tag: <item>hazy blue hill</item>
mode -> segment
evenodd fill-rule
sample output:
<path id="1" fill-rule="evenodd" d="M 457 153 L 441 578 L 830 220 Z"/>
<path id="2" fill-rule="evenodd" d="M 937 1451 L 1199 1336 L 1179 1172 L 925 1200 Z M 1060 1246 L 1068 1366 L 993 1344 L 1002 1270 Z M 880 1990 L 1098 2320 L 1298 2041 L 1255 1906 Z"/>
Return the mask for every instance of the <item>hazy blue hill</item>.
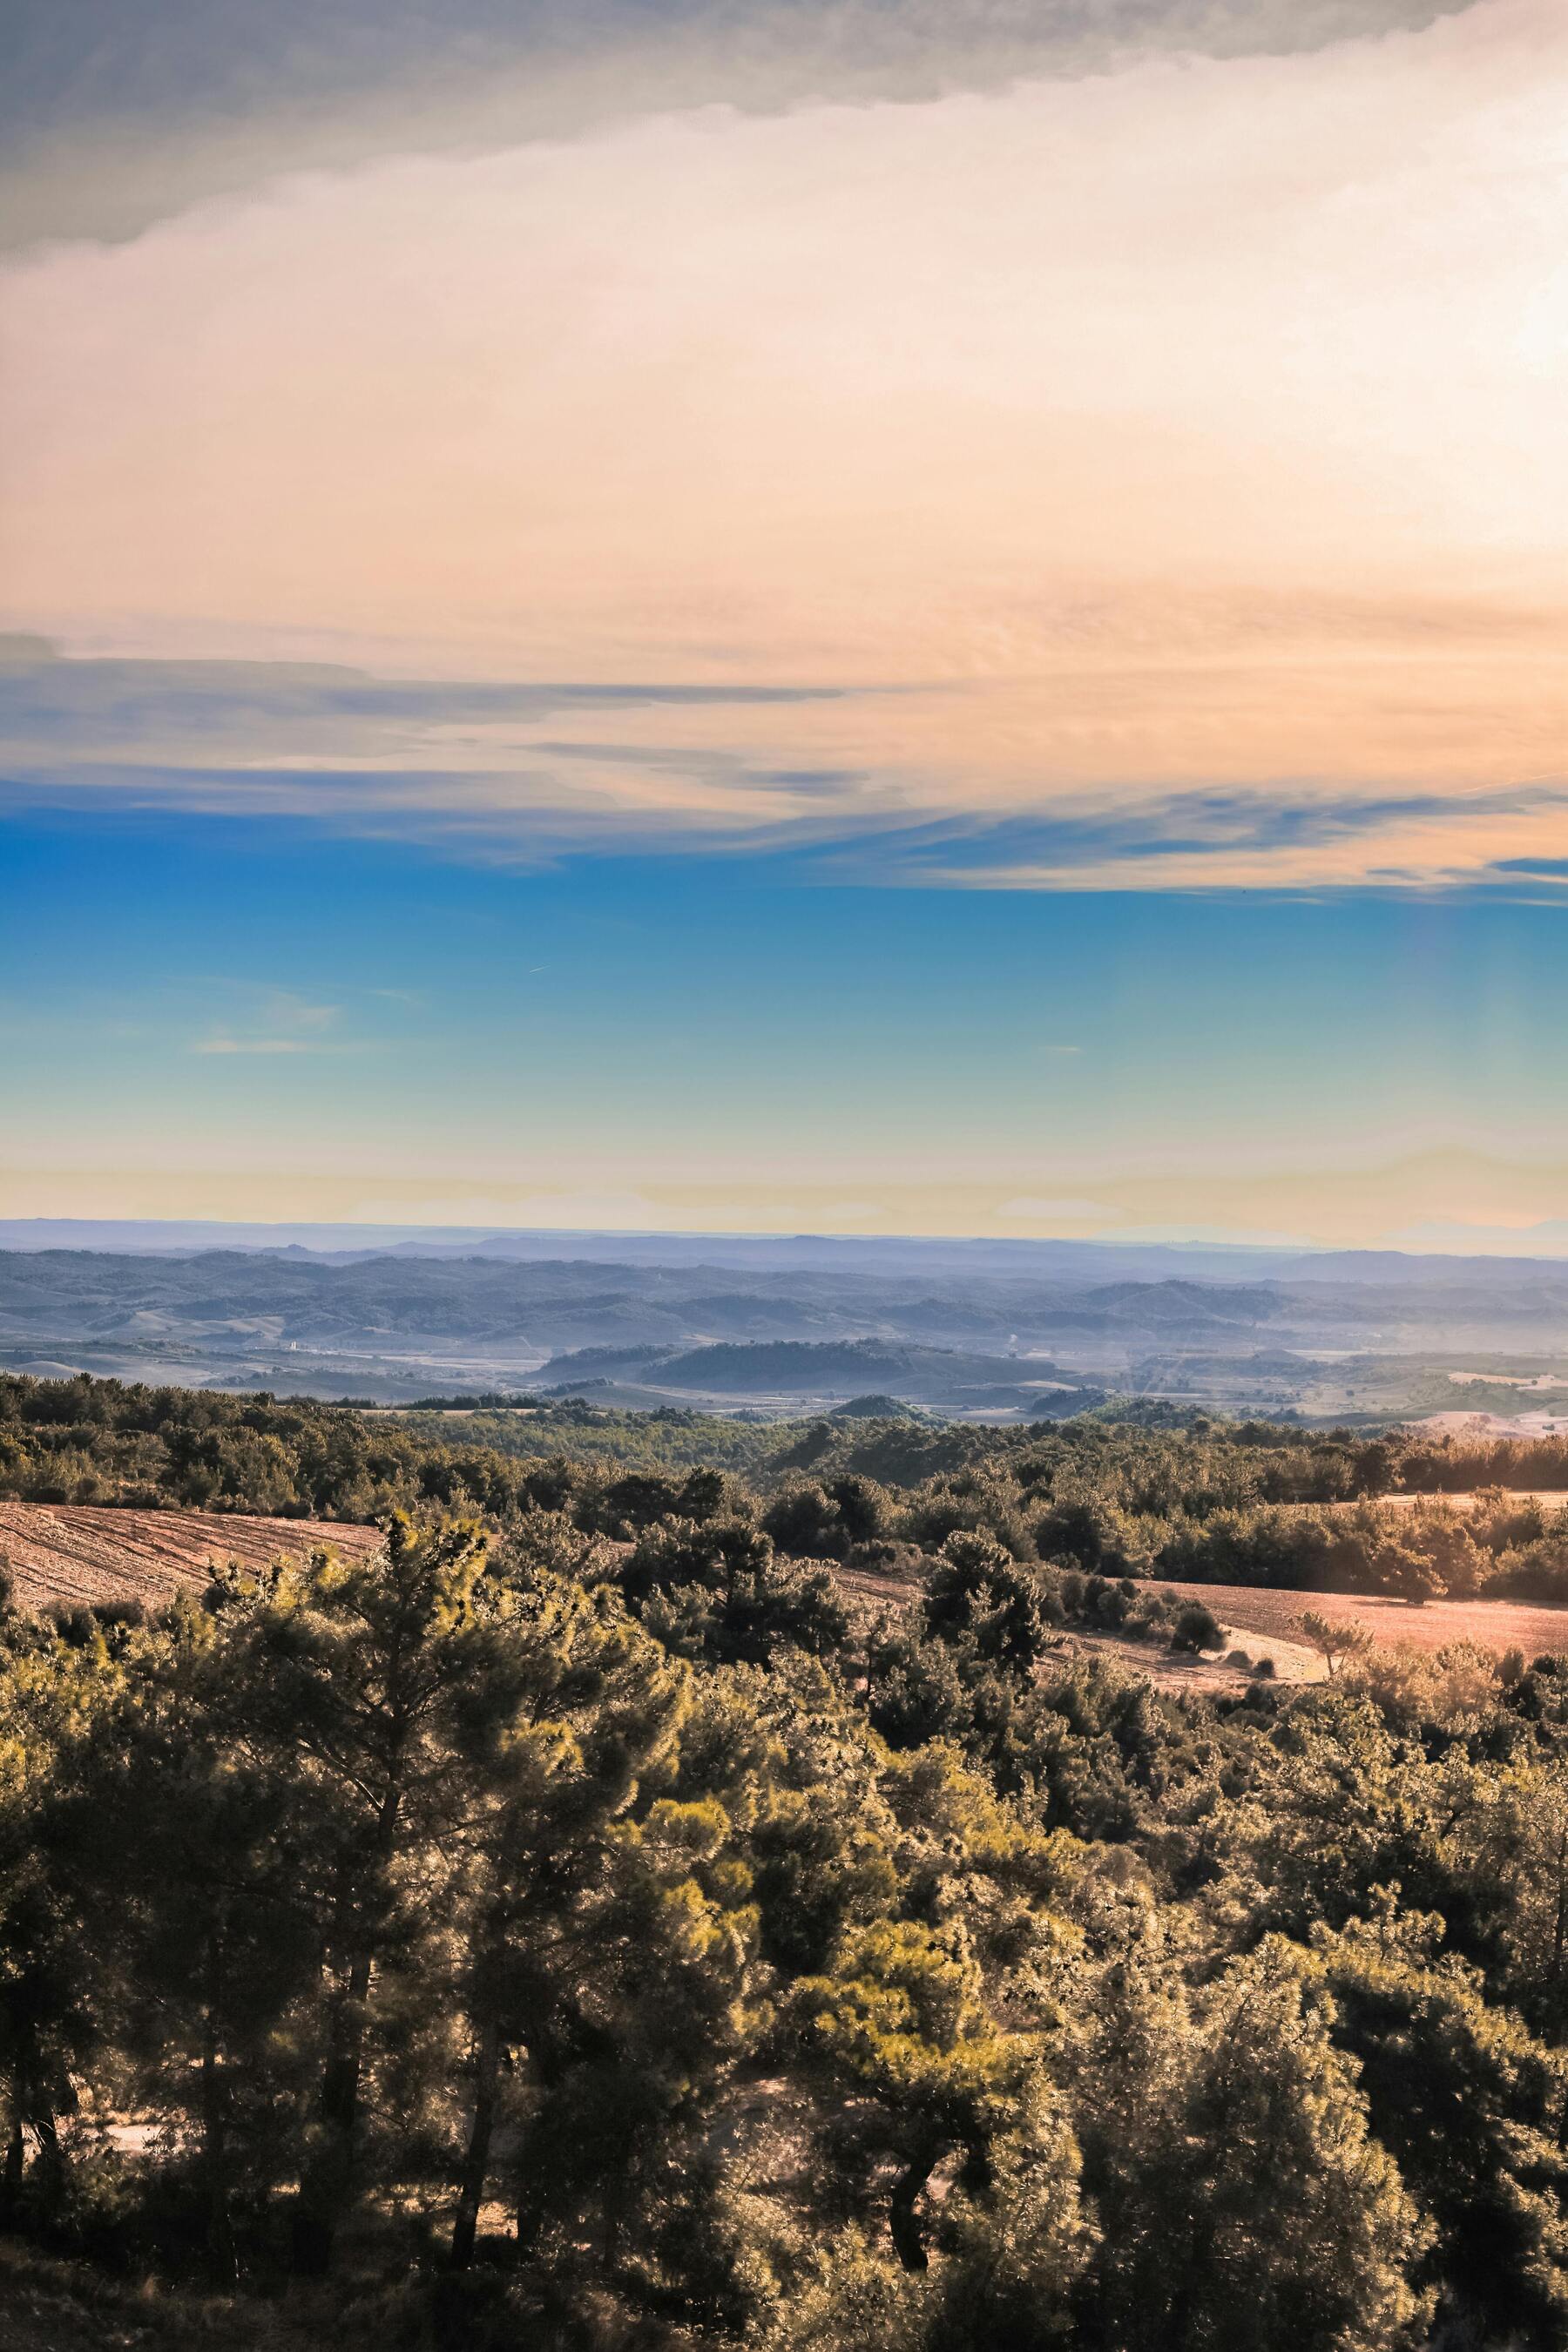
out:
<path id="1" fill-rule="evenodd" d="M 152 1252 L 58 1248 L 0 1251 L 0 1368 L 40 1361 L 122 1377 L 397 1402 L 447 1390 L 606 1382 L 618 1403 L 705 1393 L 733 1404 L 793 1395 L 833 1401 L 875 1391 L 953 1410 L 1019 1414 L 1037 1410 L 1032 1382 L 1061 1377 L 1081 1389 L 1204 1400 L 1226 1410 L 1300 1411 L 1310 1418 L 1396 1416 L 1507 1400 L 1506 1382 L 1568 1369 L 1568 1264 L 1440 1258 L 1293 1257 L 1290 1279 L 1259 1253 L 1214 1253 L 1084 1251 L 1078 1245 L 790 1241 L 698 1243 L 631 1237 L 563 1237 L 531 1258 L 515 1235 L 501 1255 L 447 1247 L 322 1253 L 297 1244 Z M 1451 1370 L 1487 1378 L 1453 1386 Z"/>
<path id="2" fill-rule="evenodd" d="M 1096 1287 L 1084 1295 L 1079 1311 L 1117 1322 L 1131 1320 L 1142 1328 L 1172 1324 L 1185 1327 L 1212 1323 L 1252 1324 L 1277 1319 L 1292 1310 L 1290 1296 L 1275 1286 L 1205 1285 L 1187 1280 L 1167 1280 L 1155 1283 L 1129 1282 Z"/>
<path id="3" fill-rule="evenodd" d="M 602 1233 L 552 1230 L 498 1232 L 478 1229 L 89 1221 L 0 1219 L 0 1250 L 194 1254 L 221 1250 L 276 1254 L 299 1251 L 347 1260 L 388 1255 L 437 1261 L 464 1258 L 691 1268 L 700 1265 L 750 1272 L 859 1274 L 919 1280 L 1063 1281 L 1084 1285 L 1126 1278 L 1247 1281 L 1343 1264 L 1353 1269 L 1356 1253 L 1321 1256 L 1301 1251 L 1222 1245 L 1134 1244 L 1078 1240 L 946 1237 Z M 1432 1261 L 1394 1259 L 1412 1266 Z"/>
<path id="4" fill-rule="evenodd" d="M 873 1393 L 849 1399 L 835 1409 L 831 1417 L 836 1421 L 844 1422 L 891 1420 L 919 1423 L 924 1417 L 919 1409 L 900 1399 L 883 1393 Z"/>
<path id="5" fill-rule="evenodd" d="M 876 1385 L 893 1396 L 952 1395 L 962 1388 L 1056 1377 L 1054 1365 L 1004 1357 L 984 1357 L 917 1345 L 892 1345 L 877 1339 L 862 1339 L 836 1343 L 776 1342 L 750 1345 L 721 1343 L 641 1363 L 646 1376 L 659 1385 L 723 1395 L 753 1392 L 817 1394 L 861 1391 Z M 543 1379 L 559 1377 L 563 1364 L 546 1366 Z"/>

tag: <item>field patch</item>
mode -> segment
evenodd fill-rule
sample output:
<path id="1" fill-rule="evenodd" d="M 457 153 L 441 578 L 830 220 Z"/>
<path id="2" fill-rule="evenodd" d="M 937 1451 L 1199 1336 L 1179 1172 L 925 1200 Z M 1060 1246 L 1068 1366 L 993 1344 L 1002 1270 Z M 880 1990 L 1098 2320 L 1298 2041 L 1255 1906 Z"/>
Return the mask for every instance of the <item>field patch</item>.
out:
<path id="1" fill-rule="evenodd" d="M 283 1556 L 301 1557 L 321 1545 L 331 1545 L 346 1556 L 373 1551 L 383 1539 L 375 1528 L 313 1520 L 189 1511 L 142 1510 L 108 1506 L 66 1506 L 0 1501 L 0 1558 L 8 1563 L 16 1604 L 27 1610 L 136 1601 L 153 1609 L 163 1605 L 181 1590 L 201 1589 L 229 1560 L 258 1569 Z"/>
<path id="2" fill-rule="evenodd" d="M 183 1590 L 199 1590 L 229 1560 L 254 1569 L 330 1544 L 346 1556 L 363 1556 L 383 1540 L 377 1528 L 353 1524 L 253 1515 L 0 1502 L 0 1557 L 9 1567 L 16 1605 L 30 1610 L 137 1601 L 155 1610 Z M 1101 1654 L 1170 1687 L 1237 1687 L 1248 1671 L 1227 1663 L 1227 1654 L 1244 1650 L 1251 1664 L 1267 1658 L 1282 1684 L 1318 1680 L 1326 1672 L 1321 1659 L 1302 1638 L 1298 1621 L 1308 1612 L 1363 1628 L 1381 1645 L 1405 1644 L 1431 1653 L 1461 1640 L 1499 1654 L 1517 1647 L 1528 1657 L 1568 1650 L 1568 1611 L 1502 1601 L 1434 1600 L 1418 1606 L 1390 1597 L 1156 1579 L 1160 1589 L 1206 1604 L 1225 1629 L 1225 1649 L 1202 1655 L 1168 1652 L 1162 1644 L 1073 1629 L 1064 1634 L 1064 1647 Z M 863 1608 L 901 1611 L 919 1599 L 918 1578 L 835 1567 L 840 1588 Z"/>
<path id="3" fill-rule="evenodd" d="M 1363 1628 L 1381 1645 L 1405 1644 L 1431 1653 L 1462 1640 L 1499 1654 L 1518 1647 L 1529 1657 L 1568 1649 L 1568 1611 L 1502 1601 L 1434 1600 L 1416 1606 L 1392 1597 L 1179 1581 L 1161 1588 L 1204 1603 L 1243 1640 L 1248 1633 L 1259 1638 L 1251 1646 L 1260 1655 L 1259 1643 L 1300 1643 L 1297 1622 L 1307 1612 Z"/>
<path id="4" fill-rule="evenodd" d="M 1376 1497 L 1373 1507 L 1416 1511 L 1441 1507 L 1462 1513 L 1471 1511 L 1483 1497 L 1492 1502 L 1500 1489 L 1462 1491 L 1454 1493 L 1432 1492 L 1395 1493 Z M 1510 1488 L 1504 1490 L 1510 1504 L 1536 1503 L 1548 1512 L 1568 1508 L 1568 1491 L 1562 1488 Z M 1352 1511 L 1366 1507 L 1352 1500 L 1327 1506 L 1332 1510 Z"/>

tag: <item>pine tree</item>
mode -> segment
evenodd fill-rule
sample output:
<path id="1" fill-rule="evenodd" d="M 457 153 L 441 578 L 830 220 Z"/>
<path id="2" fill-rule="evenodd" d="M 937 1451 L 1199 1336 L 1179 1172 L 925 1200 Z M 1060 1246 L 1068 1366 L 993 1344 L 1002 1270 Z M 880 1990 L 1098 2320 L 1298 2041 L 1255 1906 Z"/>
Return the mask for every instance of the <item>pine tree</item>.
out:
<path id="1" fill-rule="evenodd" d="M 474 1522 L 457 1520 L 423 1531 L 400 1513 L 390 1520 L 384 1552 L 348 1565 L 322 1553 L 300 1568 L 286 1564 L 253 1591 L 241 1580 L 232 1593 L 236 1694 L 256 1747 L 299 1784 L 307 1824 L 299 1862 L 315 1911 L 322 1995 L 321 2073 L 303 2152 L 292 2235 L 296 2269 L 319 2275 L 331 2267 L 338 2229 L 357 2195 L 364 2068 L 378 1975 L 415 1953 L 447 1897 L 446 1844 L 467 1800 L 467 1783 L 452 1735 L 452 1711 L 470 1681 L 494 1599 L 485 1534 Z"/>

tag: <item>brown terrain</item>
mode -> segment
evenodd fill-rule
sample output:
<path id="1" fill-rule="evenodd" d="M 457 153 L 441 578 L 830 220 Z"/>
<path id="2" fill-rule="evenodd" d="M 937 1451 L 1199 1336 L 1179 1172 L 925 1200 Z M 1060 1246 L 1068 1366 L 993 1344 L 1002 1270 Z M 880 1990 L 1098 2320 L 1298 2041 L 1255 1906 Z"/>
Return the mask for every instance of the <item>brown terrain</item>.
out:
<path id="1" fill-rule="evenodd" d="M 1325 1659 L 1301 1634 L 1298 1621 L 1308 1613 L 1366 1629 L 1381 1647 L 1407 1646 L 1431 1654 L 1461 1640 L 1500 1655 L 1517 1647 L 1528 1660 L 1547 1652 L 1568 1652 L 1568 1611 L 1501 1601 L 1433 1601 L 1418 1606 L 1387 1596 L 1355 1596 L 1331 1591 L 1161 1580 L 1158 1589 L 1206 1605 L 1225 1630 L 1223 1648 L 1201 1654 L 1169 1651 L 1152 1643 L 1074 1630 L 1061 1635 L 1062 1649 L 1105 1656 L 1169 1689 L 1234 1689 L 1245 1683 L 1253 1665 L 1267 1659 L 1279 1683 L 1318 1681 L 1327 1676 Z M 906 1576 L 887 1577 L 842 1569 L 834 1572 L 854 1598 L 868 1606 L 902 1609 L 916 1599 L 919 1584 Z M 1246 1653 L 1247 1667 L 1226 1664 L 1230 1653 Z M 1453 1497 L 1464 1508 L 1472 1497 Z"/>
<path id="2" fill-rule="evenodd" d="M 217 1569 L 232 1560 L 252 1568 L 286 1555 L 298 1557 L 328 1543 L 346 1555 L 370 1551 L 382 1540 L 376 1528 L 317 1521 L 186 1511 L 0 1502 L 0 1559 L 8 1564 L 16 1604 L 27 1610 L 135 1601 L 156 1608 L 183 1589 L 201 1589 Z"/>
<path id="3" fill-rule="evenodd" d="M 216 1569 L 232 1560 L 253 1568 L 328 1544 L 348 1556 L 369 1552 L 382 1540 L 375 1528 L 342 1523 L 185 1511 L 0 1502 L 0 1557 L 9 1567 L 17 1604 L 29 1609 L 136 1601 L 156 1607 L 183 1589 L 201 1589 Z M 1225 1628 L 1225 1647 L 1201 1656 L 1171 1653 L 1152 1643 L 1074 1632 L 1063 1635 L 1064 1648 L 1104 1654 L 1170 1688 L 1236 1688 L 1248 1669 L 1227 1664 L 1227 1654 L 1245 1651 L 1249 1665 L 1267 1657 L 1280 1683 L 1318 1680 L 1327 1672 L 1321 1657 L 1302 1637 L 1297 1622 L 1308 1612 L 1365 1628 L 1381 1645 L 1405 1644 L 1428 1653 L 1462 1640 L 1499 1654 L 1518 1647 L 1527 1657 L 1568 1648 L 1568 1612 L 1498 1601 L 1435 1601 L 1417 1606 L 1388 1597 L 1175 1581 L 1162 1589 L 1206 1604 Z M 851 1597 L 868 1610 L 908 1607 L 920 1587 L 908 1574 L 882 1575 L 852 1568 L 835 1571 Z"/>
<path id="4" fill-rule="evenodd" d="M 1063 1637 L 1063 1648 L 1108 1659 L 1131 1675 L 1144 1675 L 1159 1688 L 1180 1694 L 1235 1695 L 1247 1685 L 1254 1666 L 1267 1660 L 1275 1684 L 1286 1685 L 1324 1679 L 1327 1670 L 1320 1654 L 1294 1637 L 1266 1636 L 1226 1621 L 1222 1614 L 1226 1639 L 1220 1650 L 1197 1654 L 1170 1649 L 1153 1642 L 1073 1631 Z M 1209 1606 L 1219 1615 L 1224 1604 L 1213 1598 L 1225 1588 L 1210 1588 Z M 1246 1656 L 1247 1665 L 1226 1664 L 1228 1657 Z"/>
<path id="5" fill-rule="evenodd" d="M 1440 1507 L 1468 1513 L 1480 1498 L 1475 1490 L 1454 1493 L 1394 1493 L 1376 1498 L 1376 1507 L 1417 1510 Z M 1568 1507 L 1568 1489 L 1508 1489 L 1509 1500 L 1518 1504 L 1535 1502 L 1550 1512 Z M 1350 1501 L 1329 1506 L 1335 1510 L 1352 1511 L 1363 1507 Z"/>
<path id="6" fill-rule="evenodd" d="M 1386 1596 L 1355 1596 L 1320 1591 L 1296 1591 L 1197 1583 L 1174 1583 L 1163 1589 L 1205 1603 L 1254 1656 L 1280 1642 L 1300 1643 L 1295 1620 L 1309 1611 L 1337 1622 L 1350 1622 L 1370 1633 L 1380 1645 L 1405 1644 L 1430 1653 L 1462 1640 L 1500 1654 L 1516 1647 L 1529 1659 L 1543 1653 L 1568 1651 L 1568 1611 L 1502 1601 L 1432 1601 L 1417 1606 Z M 1320 1659 L 1312 1656 L 1313 1679 L 1323 1671 Z"/>

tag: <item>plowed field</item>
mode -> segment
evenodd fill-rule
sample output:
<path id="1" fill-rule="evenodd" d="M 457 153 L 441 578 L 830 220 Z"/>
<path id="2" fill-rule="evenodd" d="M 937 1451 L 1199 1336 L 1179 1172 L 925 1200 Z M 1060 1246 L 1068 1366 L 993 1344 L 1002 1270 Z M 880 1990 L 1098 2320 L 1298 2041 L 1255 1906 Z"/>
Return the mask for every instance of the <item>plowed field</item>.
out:
<path id="1" fill-rule="evenodd" d="M 1451 1493 L 1396 1493 L 1376 1497 L 1376 1507 L 1416 1511 L 1436 1507 L 1443 1507 L 1464 1513 L 1473 1509 L 1480 1496 L 1474 1490 Z M 1559 1488 L 1508 1489 L 1510 1499 L 1516 1504 L 1537 1502 L 1548 1512 L 1560 1511 L 1568 1506 L 1568 1490 Z M 1331 1509 L 1352 1511 L 1362 1507 L 1352 1502 L 1331 1505 Z"/>
<path id="2" fill-rule="evenodd" d="M 1500 1654 L 1517 1646 L 1529 1659 L 1542 1653 L 1568 1651 L 1568 1611 L 1499 1601 L 1434 1601 L 1416 1607 L 1389 1597 L 1354 1596 L 1320 1591 L 1295 1591 L 1224 1584 L 1181 1582 L 1163 1588 L 1205 1603 L 1226 1626 L 1279 1642 L 1300 1642 L 1293 1622 L 1308 1612 L 1365 1628 L 1380 1644 L 1405 1643 L 1431 1652 L 1462 1640 Z"/>
<path id="3" fill-rule="evenodd" d="M 232 1559 L 254 1567 L 329 1543 L 348 1556 L 372 1551 L 381 1539 L 374 1528 L 319 1521 L 184 1511 L 0 1502 L 0 1555 L 8 1564 L 18 1605 L 31 1609 L 135 1600 L 155 1608 L 183 1588 L 200 1589 L 216 1568 Z M 1430 1651 L 1462 1639 L 1499 1653 L 1517 1647 L 1528 1656 L 1568 1649 L 1568 1612 L 1498 1601 L 1434 1601 L 1417 1608 L 1394 1599 L 1220 1584 L 1169 1583 L 1163 1589 L 1205 1602 L 1226 1629 L 1226 1643 L 1272 1658 L 1279 1680 L 1317 1679 L 1324 1671 L 1321 1659 L 1302 1643 L 1295 1622 L 1307 1611 L 1364 1626 L 1382 1643 L 1405 1643 Z M 1155 1647 L 1075 1633 L 1070 1644 L 1129 1654 L 1121 1662 L 1163 1680 L 1222 1684 L 1244 1678 L 1219 1661 L 1169 1656 Z M 841 1582 L 862 1605 L 899 1608 L 909 1606 L 919 1590 L 913 1580 L 839 1570 Z"/>
<path id="4" fill-rule="evenodd" d="M 8 1562 L 16 1604 L 27 1610 L 134 1600 L 156 1608 L 183 1588 L 202 1588 L 216 1568 L 231 1560 L 259 1567 L 283 1555 L 300 1556 L 325 1543 L 348 1555 L 373 1550 L 382 1538 L 374 1528 L 303 1520 L 186 1511 L 147 1511 L 110 1507 L 58 1506 L 0 1501 L 0 1557 Z"/>

